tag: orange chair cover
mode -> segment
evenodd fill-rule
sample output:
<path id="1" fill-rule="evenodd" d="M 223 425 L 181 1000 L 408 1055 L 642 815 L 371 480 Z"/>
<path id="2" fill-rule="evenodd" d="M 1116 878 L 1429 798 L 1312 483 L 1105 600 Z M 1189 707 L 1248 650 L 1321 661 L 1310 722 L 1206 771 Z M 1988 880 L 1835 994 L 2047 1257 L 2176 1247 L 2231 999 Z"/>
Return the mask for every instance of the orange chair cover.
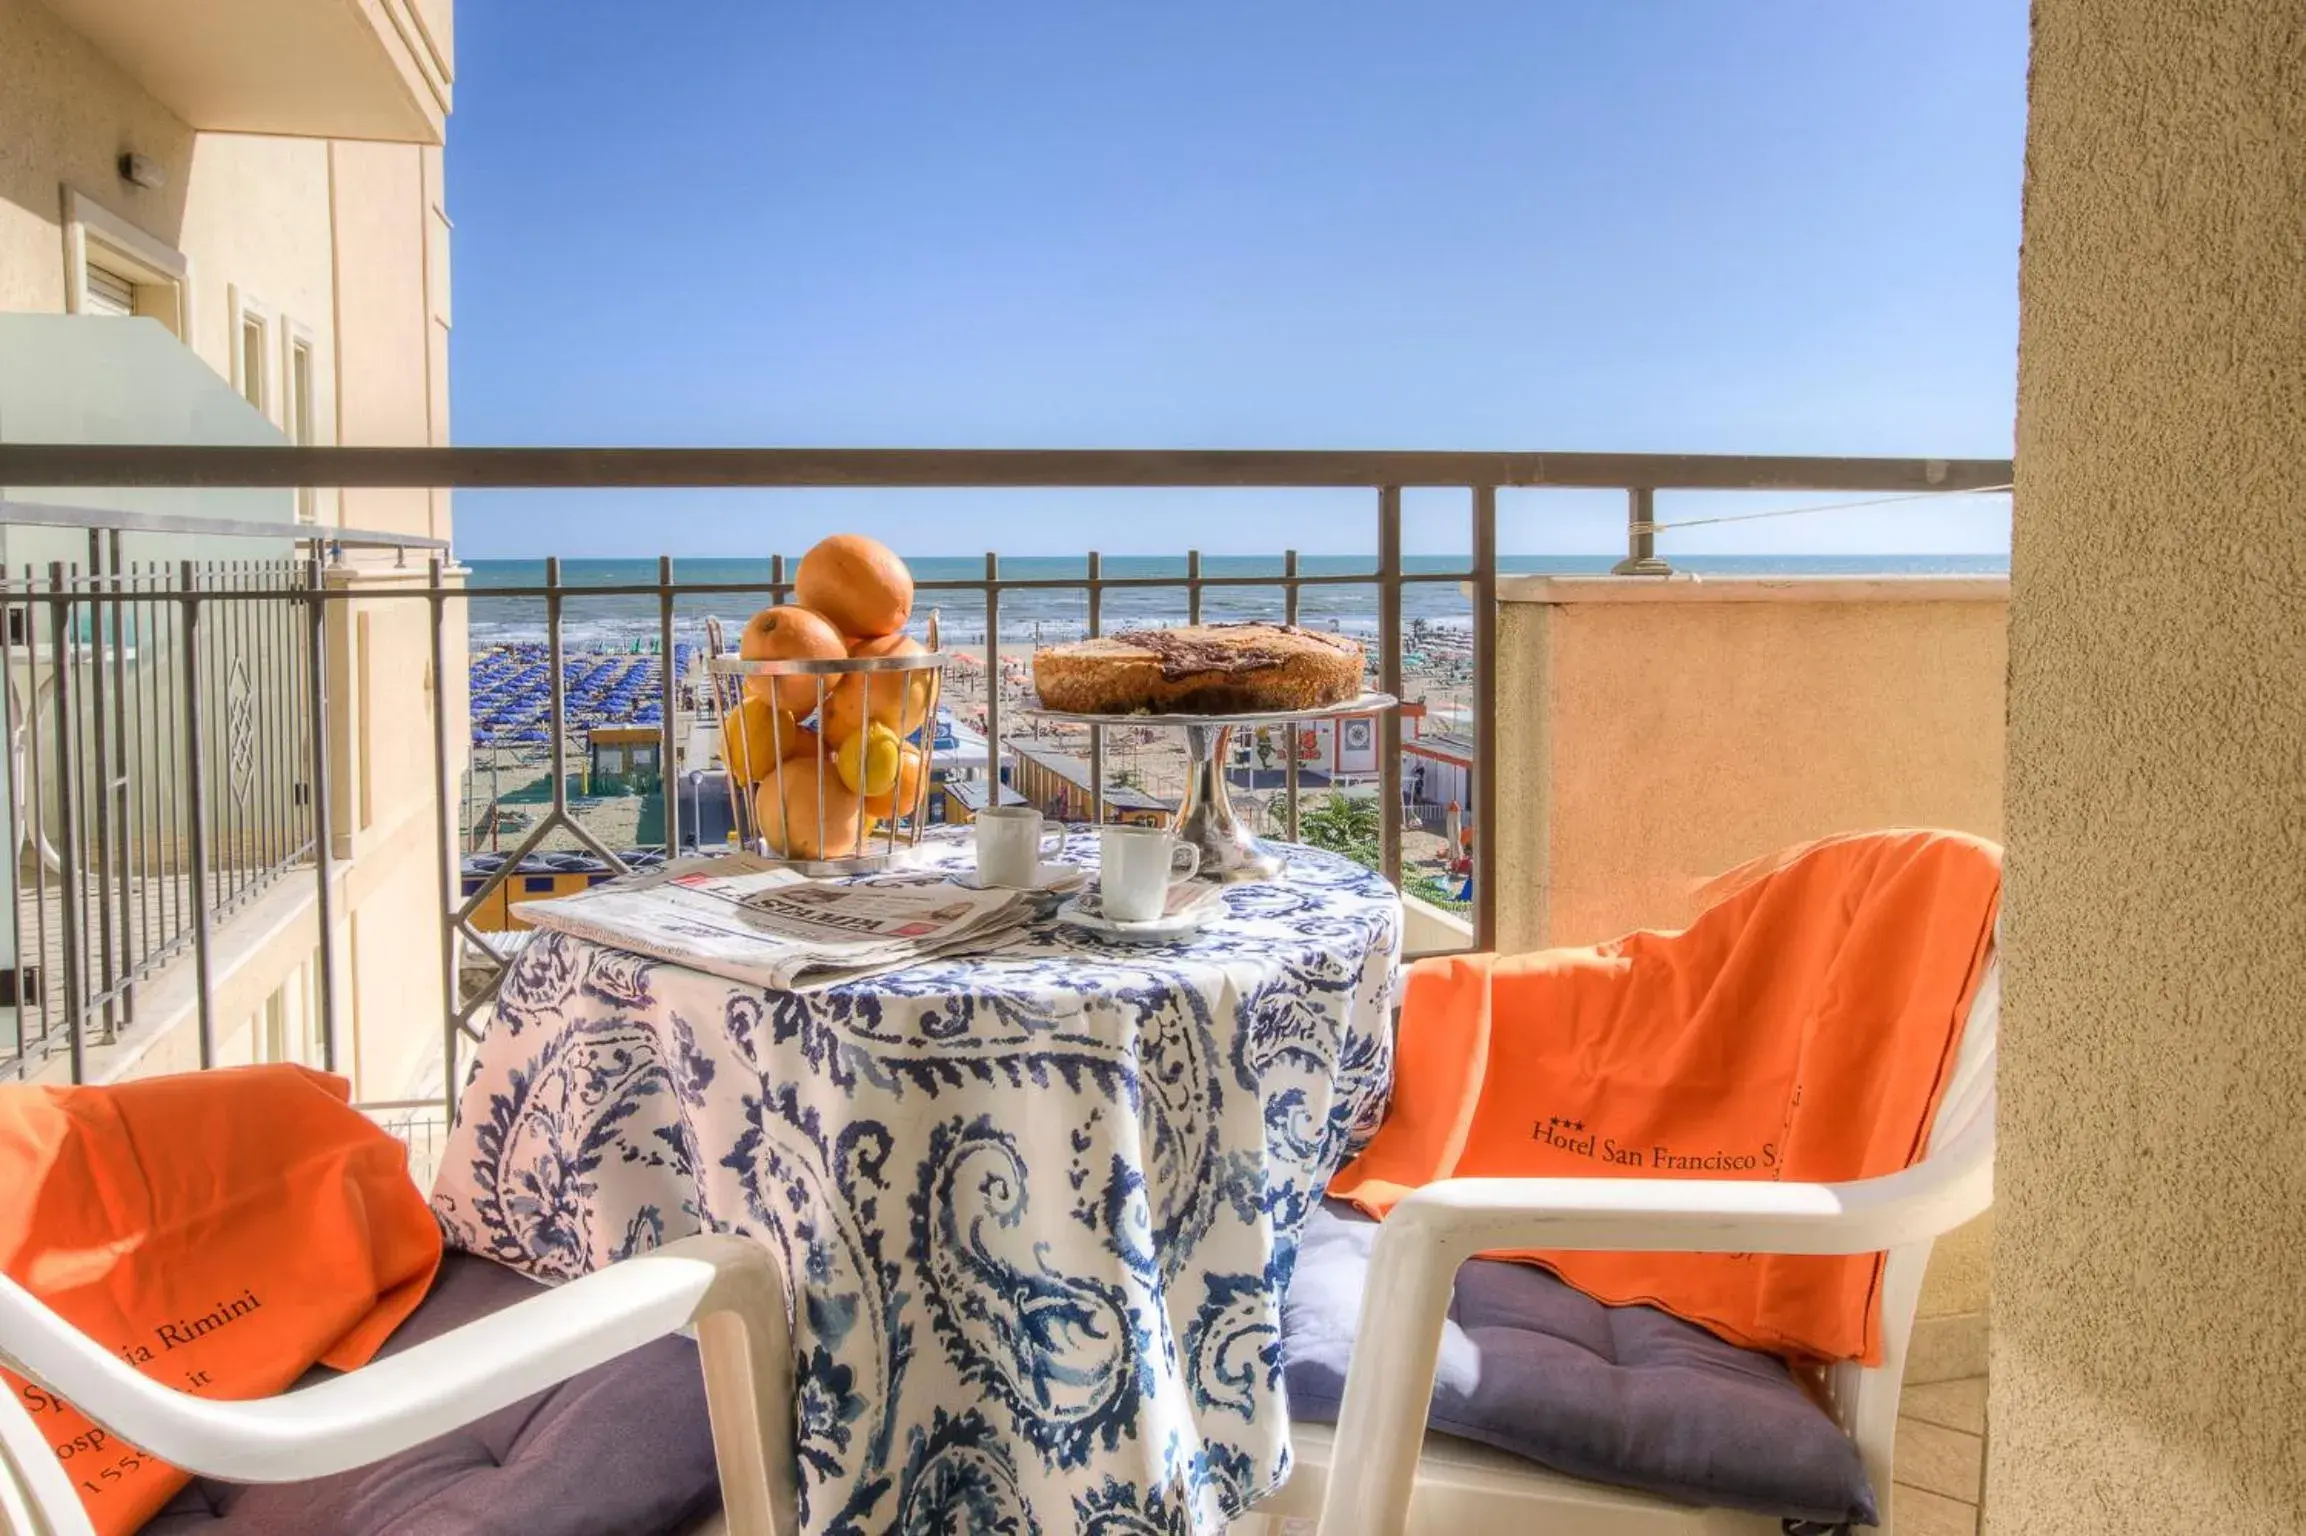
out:
<path id="1" fill-rule="evenodd" d="M 1708 886 L 1709 906 L 1682 932 L 1639 932 L 1597 947 L 1432 959 L 1413 966 L 1406 981 L 1393 1097 L 1385 1122 L 1366 1150 L 1332 1180 L 1330 1191 L 1378 1217 L 1416 1186 L 1453 1177 L 1648 1177 L 1838 1182 L 1905 1169 L 1921 1155 L 1990 946 L 2000 891 L 2000 849 L 1957 833 L 1904 831 L 1841 836 L 1758 860 Z M 1739 1344 L 1803 1360 L 1879 1361 L 1881 1256 L 1515 1252 L 1608 1304 L 1655 1304 Z"/>
<path id="2" fill-rule="evenodd" d="M 351 1107 L 345 1079 L 284 1064 L 148 1079 L 108 1087 L 0 1088 L 0 1268 L 79 1329 L 156 1381 L 206 1397 L 242 1400 L 281 1392 L 317 1361 L 345 1370 L 365 1362 L 424 1297 L 441 1257 L 440 1231 L 407 1171 L 405 1147 Z M 41 1386 L 0 1372 L 43 1428 L 102 1536 L 134 1532 L 188 1480 L 188 1475 L 110 1436 Z"/>

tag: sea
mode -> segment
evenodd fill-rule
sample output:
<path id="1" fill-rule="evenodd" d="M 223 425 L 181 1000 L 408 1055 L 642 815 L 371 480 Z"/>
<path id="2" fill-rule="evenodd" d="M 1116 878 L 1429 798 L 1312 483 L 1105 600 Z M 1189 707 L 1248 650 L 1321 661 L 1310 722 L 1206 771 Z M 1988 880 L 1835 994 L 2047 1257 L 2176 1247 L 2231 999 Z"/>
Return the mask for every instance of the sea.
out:
<path id="1" fill-rule="evenodd" d="M 568 559 L 561 563 L 564 647 L 571 652 L 650 650 L 659 637 L 658 565 L 654 559 Z M 1675 570 L 1707 575 L 1791 575 L 1806 576 L 2007 574 L 2007 554 L 1973 555 L 1822 555 L 1672 556 Z M 493 594 L 545 584 L 544 560 L 470 560 L 468 633 L 472 647 L 541 642 L 547 637 L 544 599 Z M 673 601 L 677 641 L 697 641 L 706 617 L 719 616 L 732 630 L 770 599 L 766 559 L 695 558 L 676 561 L 676 583 L 745 589 L 678 593 Z M 1172 579 L 1177 586 L 1108 589 L 1100 618 L 1104 630 L 1186 622 L 1183 557 L 1108 556 L 1101 567 L 1106 577 Z M 945 643 L 978 644 L 986 632 L 983 592 L 939 587 L 942 582 L 982 582 L 983 559 L 923 557 L 907 561 L 918 586 L 914 630 L 923 631 L 930 610 L 938 614 Z M 1089 603 L 1081 589 L 1027 587 L 1002 591 L 998 607 L 1003 642 L 1058 643 L 1085 635 Z M 1377 587 L 1367 582 L 1301 586 L 1298 619 L 1303 626 L 1368 636 L 1378 629 Z M 1468 623 L 1470 602 L 1457 582 L 1438 580 L 1404 586 L 1404 623 L 1427 629 Z M 1205 622 L 1282 618 L 1285 598 L 1279 587 L 1205 587 L 1201 616 Z M 1527 555 L 1499 557 L 1500 574 L 1600 574 L 1611 568 L 1614 556 Z M 1078 580 L 1087 572 L 1081 557 L 1015 557 L 1002 559 L 999 575 L 1010 582 Z M 1204 577 L 1276 576 L 1283 572 L 1277 556 L 1204 556 Z M 1367 573 L 1369 556 L 1301 556 L 1301 576 L 1330 577 Z M 1469 556 L 1405 556 L 1404 574 L 1444 575 L 1469 568 Z M 586 595 L 585 588 L 649 586 L 647 593 Z"/>

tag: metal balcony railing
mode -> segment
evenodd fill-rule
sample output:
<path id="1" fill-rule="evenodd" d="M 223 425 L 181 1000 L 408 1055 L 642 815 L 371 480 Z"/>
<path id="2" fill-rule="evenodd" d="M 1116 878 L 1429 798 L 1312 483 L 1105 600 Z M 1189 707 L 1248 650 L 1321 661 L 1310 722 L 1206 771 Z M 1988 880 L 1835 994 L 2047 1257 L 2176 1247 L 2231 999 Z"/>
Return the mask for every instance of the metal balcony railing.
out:
<path id="1" fill-rule="evenodd" d="M 213 926 L 247 909 L 294 872 L 313 868 L 327 827 L 323 740 L 317 556 L 296 557 L 322 539 L 294 525 L 114 512 L 0 501 L 0 524 L 85 531 L 85 558 L 0 570 L 0 729 L 8 794 L 5 908 L 14 951 L 1 971 L 0 1074 L 34 1078 L 59 1059 L 73 1082 L 86 1077 L 88 1050 L 116 1044 L 138 1021 L 139 991 L 175 962 L 190 961 L 206 993 Z M 186 559 L 138 559 L 139 549 L 188 541 L 205 550 L 245 550 Z M 379 537 L 329 530 L 328 545 L 377 543 Z"/>
<path id="2" fill-rule="evenodd" d="M 1211 591 L 1262 589 L 1276 619 L 1297 620 L 1305 593 L 1340 584 L 1375 592 L 1374 684 L 1398 696 L 1403 686 L 1404 592 L 1430 584 L 1462 590 L 1470 625 L 1473 773 L 1463 819 L 1473 830 L 1473 941 L 1487 946 L 1497 930 L 1496 614 L 1498 491 L 1523 487 L 1616 488 L 1628 499 L 1629 573 L 1654 569 L 1654 495 L 1661 490 L 1763 490 L 1894 495 L 1967 492 L 2007 485 L 2008 461 L 1478 453 L 1069 451 L 215 448 L 0 445 L 0 485 L 99 487 L 688 488 L 1345 487 L 1367 492 L 1373 557 L 1364 569 L 1311 571 L 1290 551 L 1269 572 L 1212 571 L 1190 550 L 1177 574 L 1119 574 L 1092 550 L 1074 575 L 1018 575 L 989 552 L 980 573 L 920 579 L 921 604 L 966 600 L 984 614 L 986 777 L 998 783 L 1006 720 L 1001 661 L 1026 649 L 1022 635 L 1004 630 L 1003 599 L 1041 590 L 1079 593 L 1090 634 L 1105 627 L 1107 598 L 1140 588 L 1172 591 L 1178 619 L 1197 620 Z M 676 763 L 689 710 L 675 659 L 700 603 L 732 616 L 791 594 L 786 559 L 771 555 L 761 581 L 685 582 L 673 557 L 658 558 L 653 580 L 571 585 L 554 559 L 534 585 L 468 591 L 445 549 L 428 550 L 424 580 L 354 588 L 327 579 L 324 548 L 312 544 L 295 572 L 177 571 L 172 588 L 114 596 L 112 567 L 15 583 L 5 600 L 36 632 L 67 635 L 137 599 L 181 612 L 179 669 L 197 716 L 179 746 L 185 774 L 185 877 L 194 891 L 249 878 L 223 859 L 302 858 L 329 845 L 327 803 L 336 731 L 312 728 L 329 717 L 326 608 L 340 602 L 425 605 L 435 690 L 429 725 L 434 800 L 448 833 L 438 840 L 443 1080 L 452 1114 L 462 1044 L 474 1039 L 510 959 L 510 942 L 478 921 L 530 858 L 569 843 L 612 872 L 628 867 L 628 855 L 587 825 L 569 785 L 578 732 L 567 699 L 567 609 L 603 597 L 641 600 L 656 617 L 658 763 Z M 480 597 L 533 603 L 544 616 L 546 790 L 515 845 L 467 889 L 466 741 L 451 723 L 460 689 L 448 662 L 471 603 Z M 304 754 L 307 797 L 286 796 L 287 835 L 248 844 L 219 830 L 218 788 L 230 780 L 208 735 L 222 701 L 216 668 L 242 665 L 256 633 L 281 633 L 300 646 L 285 695 L 301 718 L 274 722 L 276 736 Z M 1466 560 L 1443 570 L 1404 561 L 1403 488 L 1455 487 L 1464 493 Z M 143 891 L 115 845 L 67 852 L 77 886 L 116 934 Z M 99 946 L 67 1013 L 103 1028 L 103 1005 L 120 1003 L 123 971 Z M 1401 720 L 1389 712 L 1378 721 L 1376 806 L 1402 807 Z M 336 1039 L 326 860 L 319 860 L 321 1038 Z M 1427 819 L 1390 812 L 1376 817 L 1376 865 L 1399 882 L 1405 835 Z M 1108 727 L 1086 740 L 1096 816 L 1106 813 Z M 1286 752 L 1279 830 L 1297 833 L 1301 794 L 1296 752 Z M 657 848 L 682 847 L 682 796 L 668 784 Z M 84 822 L 90 787 L 114 782 L 72 762 Z M 204 969 L 211 941 L 195 921 L 190 946 Z M 207 1041 L 212 978 L 202 972 L 202 1040 Z M 269 632 L 241 611 L 290 615 Z M 352 546 L 360 536 L 319 529 L 323 544 Z M 94 761 L 121 760 L 109 735 Z"/>

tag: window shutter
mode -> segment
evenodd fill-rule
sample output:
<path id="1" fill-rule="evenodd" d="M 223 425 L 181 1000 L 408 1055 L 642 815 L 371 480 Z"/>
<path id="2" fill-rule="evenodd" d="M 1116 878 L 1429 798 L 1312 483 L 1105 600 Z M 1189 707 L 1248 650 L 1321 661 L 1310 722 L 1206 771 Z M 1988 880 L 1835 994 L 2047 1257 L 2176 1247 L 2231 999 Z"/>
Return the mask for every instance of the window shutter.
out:
<path id="1" fill-rule="evenodd" d="M 134 283 L 117 273 L 91 262 L 86 267 L 84 312 L 99 315 L 130 316 L 134 314 Z"/>

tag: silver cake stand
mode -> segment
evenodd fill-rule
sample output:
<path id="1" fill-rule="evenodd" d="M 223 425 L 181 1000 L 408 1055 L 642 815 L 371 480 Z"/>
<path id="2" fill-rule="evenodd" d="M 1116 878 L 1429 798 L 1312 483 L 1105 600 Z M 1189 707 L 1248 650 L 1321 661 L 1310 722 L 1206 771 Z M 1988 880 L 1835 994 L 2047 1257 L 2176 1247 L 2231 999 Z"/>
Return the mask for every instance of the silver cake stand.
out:
<path id="1" fill-rule="evenodd" d="M 1396 708 L 1399 699 L 1383 692 L 1366 692 L 1350 700 L 1306 710 L 1223 714 L 1146 713 L 1085 714 L 1048 709 L 1037 704 L 1022 706 L 1022 713 L 1033 718 L 1091 726 L 1164 726 L 1181 728 L 1185 732 L 1190 766 L 1187 790 L 1172 822 L 1172 832 L 1201 853 L 1200 877 L 1229 882 L 1271 880 L 1286 867 L 1286 855 L 1275 845 L 1252 836 L 1239 821 L 1231 803 L 1224 771 L 1226 748 L 1235 727 L 1302 723 Z"/>

